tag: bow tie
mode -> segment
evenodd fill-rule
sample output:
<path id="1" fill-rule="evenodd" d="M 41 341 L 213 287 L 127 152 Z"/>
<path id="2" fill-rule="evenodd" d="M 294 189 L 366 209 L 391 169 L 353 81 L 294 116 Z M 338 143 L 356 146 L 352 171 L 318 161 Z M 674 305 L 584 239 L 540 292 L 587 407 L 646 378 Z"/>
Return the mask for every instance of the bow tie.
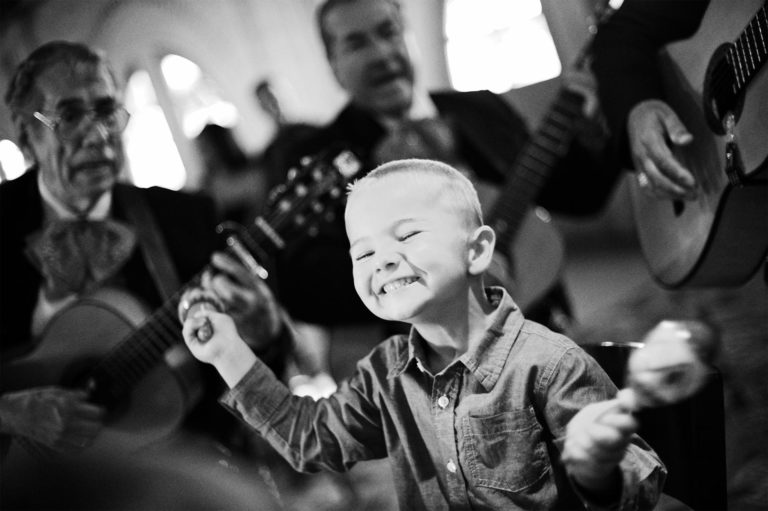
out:
<path id="1" fill-rule="evenodd" d="M 55 221 L 27 238 L 27 255 L 39 268 L 45 279 L 45 293 L 48 300 L 57 300 L 73 294 L 80 294 L 93 290 L 97 285 L 114 276 L 129 258 L 136 244 L 136 234 L 129 226 L 113 220 L 92 221 L 82 220 Z"/>

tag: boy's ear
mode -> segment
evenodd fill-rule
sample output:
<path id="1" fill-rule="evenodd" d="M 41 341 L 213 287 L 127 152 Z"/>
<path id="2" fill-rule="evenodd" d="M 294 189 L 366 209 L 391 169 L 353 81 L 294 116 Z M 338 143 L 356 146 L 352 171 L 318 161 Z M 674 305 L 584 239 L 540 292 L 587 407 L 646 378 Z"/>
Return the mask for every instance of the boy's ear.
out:
<path id="1" fill-rule="evenodd" d="M 480 275 L 486 271 L 492 260 L 495 247 L 495 233 L 491 227 L 484 225 L 474 231 L 469 241 L 468 262 L 468 270 L 471 275 Z"/>

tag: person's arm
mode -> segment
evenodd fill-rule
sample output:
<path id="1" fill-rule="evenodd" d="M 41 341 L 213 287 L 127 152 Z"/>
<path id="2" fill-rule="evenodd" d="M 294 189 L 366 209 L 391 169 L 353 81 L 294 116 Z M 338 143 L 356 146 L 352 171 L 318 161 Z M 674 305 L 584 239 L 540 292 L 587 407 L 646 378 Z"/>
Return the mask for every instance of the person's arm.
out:
<path id="1" fill-rule="evenodd" d="M 233 321 L 227 315 L 207 310 L 189 316 L 184 323 L 183 334 L 188 346 L 195 357 L 215 367 L 231 390 L 224 398 L 224 404 L 262 435 L 297 471 L 315 471 L 320 469 L 345 470 L 357 461 L 383 457 L 387 453 L 382 439 L 380 413 L 374 401 L 374 387 L 366 376 L 360 372 L 330 397 L 316 401 L 312 398 L 295 396 L 254 354 L 238 334 Z M 198 340 L 197 333 L 209 320 L 213 334 L 205 343 Z"/>
<path id="2" fill-rule="evenodd" d="M 696 184 L 693 174 L 676 159 L 671 150 L 673 145 L 684 145 L 691 142 L 692 137 L 675 113 L 663 100 L 664 94 L 657 54 L 666 43 L 692 36 L 698 28 L 709 0 L 675 1 L 647 1 L 627 0 L 608 22 L 599 28 L 593 47 L 593 69 L 598 79 L 600 100 L 612 133 L 612 146 L 618 162 L 637 171 L 639 183 L 648 191 L 659 197 L 692 199 L 696 196 Z"/>
<path id="3" fill-rule="evenodd" d="M 652 509 L 660 496 L 665 476 L 665 469 L 653 450 L 635 434 L 637 426 L 629 411 L 633 406 L 622 399 L 615 399 L 616 389 L 608 377 L 592 358 L 578 348 L 572 348 L 561 357 L 540 398 L 547 426 L 556 438 L 555 444 L 560 449 L 563 463 L 577 493 L 589 508 Z"/>

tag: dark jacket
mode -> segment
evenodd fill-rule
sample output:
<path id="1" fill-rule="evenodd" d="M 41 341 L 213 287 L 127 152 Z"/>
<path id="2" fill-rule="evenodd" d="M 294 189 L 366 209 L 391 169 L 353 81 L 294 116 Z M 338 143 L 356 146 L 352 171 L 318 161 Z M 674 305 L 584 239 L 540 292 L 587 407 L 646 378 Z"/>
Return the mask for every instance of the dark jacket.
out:
<path id="1" fill-rule="evenodd" d="M 317 236 L 290 241 L 278 260 L 278 285 L 281 299 L 293 316 L 306 321 L 328 325 L 363 323 L 374 319 L 356 295 L 353 287 L 351 265 L 343 222 L 343 201 L 338 201 L 334 221 L 322 226 Z M 487 91 L 463 92 L 448 91 L 430 94 L 440 115 L 452 128 L 459 156 L 472 170 L 480 181 L 495 184 L 502 183 L 529 137 L 524 121 L 502 97 Z M 587 215 L 599 211 L 606 202 L 615 178 L 613 171 L 578 145 L 573 144 L 567 158 L 555 169 L 551 181 L 544 186 L 537 200 L 539 204 L 556 212 L 572 215 Z M 335 120 L 311 137 L 287 149 L 292 156 L 283 160 L 298 162 L 301 157 L 336 148 L 351 149 L 362 162 L 362 174 L 374 168 L 373 150 L 386 134 L 386 129 L 370 113 L 350 103 L 338 115 Z"/>

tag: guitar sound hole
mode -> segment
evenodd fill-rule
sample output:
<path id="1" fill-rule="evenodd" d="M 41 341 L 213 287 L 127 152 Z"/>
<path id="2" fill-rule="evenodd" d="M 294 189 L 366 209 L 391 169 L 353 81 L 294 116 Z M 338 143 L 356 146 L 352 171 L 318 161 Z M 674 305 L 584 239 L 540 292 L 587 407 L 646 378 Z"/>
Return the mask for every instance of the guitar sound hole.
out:
<path id="1" fill-rule="evenodd" d="M 673 211 L 675 215 L 676 216 L 681 216 L 685 208 L 685 202 L 681 200 L 675 200 L 673 201 L 672 202 Z"/>
<path id="2" fill-rule="evenodd" d="M 723 121 L 727 113 L 733 113 L 737 122 L 743 105 L 743 95 L 736 96 L 732 90 L 736 80 L 733 68 L 727 61 L 726 54 L 731 45 L 730 43 L 724 43 L 715 50 L 710 60 L 706 71 L 702 95 L 702 108 L 709 126 L 714 133 L 724 135 Z"/>

